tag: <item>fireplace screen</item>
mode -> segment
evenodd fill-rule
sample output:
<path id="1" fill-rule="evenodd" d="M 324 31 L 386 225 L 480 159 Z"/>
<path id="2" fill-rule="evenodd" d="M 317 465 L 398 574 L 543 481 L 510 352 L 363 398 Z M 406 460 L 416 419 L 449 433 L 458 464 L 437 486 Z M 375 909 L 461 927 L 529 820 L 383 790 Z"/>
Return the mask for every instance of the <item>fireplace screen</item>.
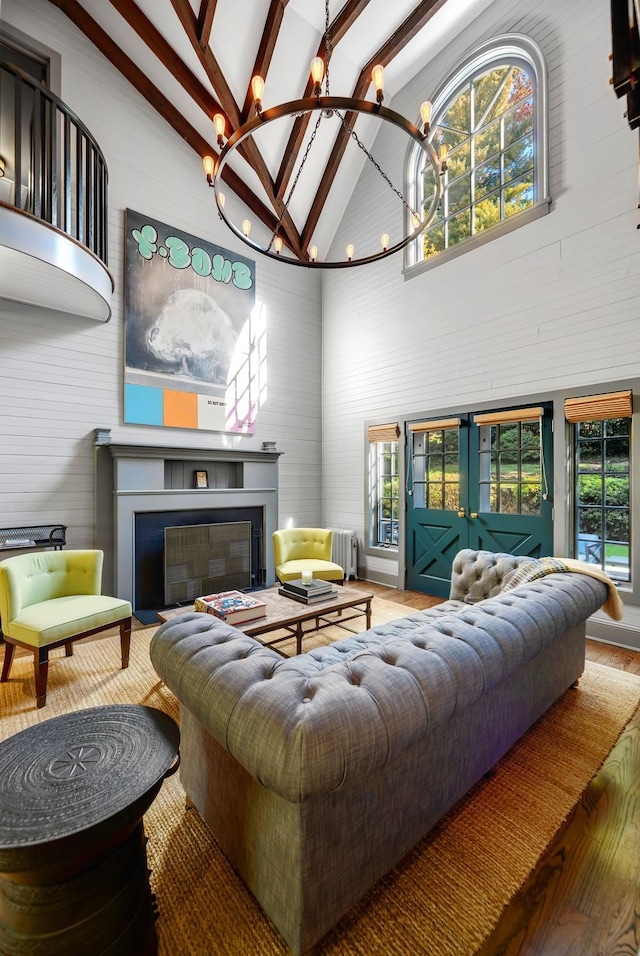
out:
<path id="1" fill-rule="evenodd" d="M 185 526 L 165 527 L 164 532 L 164 596 L 166 606 L 193 601 L 197 597 L 229 589 L 245 589 L 251 587 L 251 521 L 239 521 Z"/>

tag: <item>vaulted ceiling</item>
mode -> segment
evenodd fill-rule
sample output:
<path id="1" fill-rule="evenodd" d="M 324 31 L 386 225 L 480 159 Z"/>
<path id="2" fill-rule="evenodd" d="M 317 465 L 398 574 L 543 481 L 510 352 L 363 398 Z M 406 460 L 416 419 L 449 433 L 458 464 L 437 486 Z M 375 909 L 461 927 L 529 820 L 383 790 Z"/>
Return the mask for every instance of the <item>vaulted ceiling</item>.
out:
<path id="1" fill-rule="evenodd" d="M 265 79 L 264 107 L 310 95 L 309 63 L 314 56 L 325 54 L 325 0 L 49 0 L 61 9 L 200 157 L 219 155 L 211 119 L 218 111 L 225 116 L 227 135 L 255 114 L 250 81 L 257 72 Z M 362 151 L 346 149 L 349 136 L 342 128 L 331 138 L 314 144 L 316 171 L 283 209 L 310 137 L 309 114 L 295 118 L 264 150 L 254 139 L 223 169 L 227 187 L 269 231 L 282 216 L 282 235 L 292 250 L 302 256 L 312 242 L 327 249 L 362 164 Z M 329 0 L 329 15 L 332 52 L 330 64 L 331 94 L 372 99 L 371 68 L 379 62 L 385 67 L 385 103 L 491 1 L 475 0 Z M 364 129 L 362 139 L 370 147 L 373 134 Z M 417 121 L 419 101 L 410 119 Z"/>

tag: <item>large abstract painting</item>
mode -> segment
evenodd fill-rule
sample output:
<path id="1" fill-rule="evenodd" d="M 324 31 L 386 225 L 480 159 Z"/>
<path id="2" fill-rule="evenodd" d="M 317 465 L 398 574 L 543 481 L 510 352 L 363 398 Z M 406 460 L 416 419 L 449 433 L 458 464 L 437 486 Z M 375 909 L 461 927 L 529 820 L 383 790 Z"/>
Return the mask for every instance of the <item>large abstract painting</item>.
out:
<path id="1" fill-rule="evenodd" d="M 246 433 L 253 433 L 259 390 L 261 324 L 255 301 L 255 262 L 129 209 L 126 213 L 125 347 L 124 422 L 128 423 Z"/>

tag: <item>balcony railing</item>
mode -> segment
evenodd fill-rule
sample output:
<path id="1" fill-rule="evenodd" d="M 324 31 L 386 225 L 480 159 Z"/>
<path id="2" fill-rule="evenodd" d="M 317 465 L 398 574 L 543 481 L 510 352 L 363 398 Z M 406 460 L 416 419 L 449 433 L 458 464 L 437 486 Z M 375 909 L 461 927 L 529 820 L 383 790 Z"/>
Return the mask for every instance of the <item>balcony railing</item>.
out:
<path id="1" fill-rule="evenodd" d="M 0 158 L 4 164 L 4 176 L 0 180 L 0 201 L 52 225 L 79 242 L 107 265 L 107 195 L 108 173 L 104 157 L 94 138 L 74 113 L 57 97 L 21 71 L 0 59 Z"/>

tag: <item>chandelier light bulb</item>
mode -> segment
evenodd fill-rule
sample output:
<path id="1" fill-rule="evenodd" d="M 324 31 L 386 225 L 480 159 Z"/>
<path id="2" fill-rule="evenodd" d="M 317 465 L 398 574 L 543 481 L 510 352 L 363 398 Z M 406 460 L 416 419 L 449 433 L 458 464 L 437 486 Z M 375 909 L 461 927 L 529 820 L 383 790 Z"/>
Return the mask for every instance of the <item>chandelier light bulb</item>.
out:
<path id="1" fill-rule="evenodd" d="M 249 91 L 251 106 L 236 128 L 234 119 L 219 106 L 212 119 L 218 141 L 204 167 L 213 187 L 219 216 L 235 235 L 256 251 L 275 259 L 303 267 L 340 268 L 365 264 L 390 255 L 413 244 L 438 213 L 446 185 L 446 151 L 437 152 L 442 139 L 450 139 L 437 128 L 437 137 L 433 142 L 434 125 L 430 130 L 432 103 L 423 102 L 419 118 L 411 120 L 383 106 L 386 53 L 371 61 L 361 95 L 331 96 L 329 89 L 329 62 L 333 46 L 331 38 L 329 0 L 325 0 L 325 39 L 310 64 L 310 76 L 300 98 L 263 108 L 265 76 L 257 66 Z M 321 260 L 310 234 L 308 240 L 287 232 L 282 224 L 290 214 L 289 206 L 292 194 L 315 142 L 316 150 L 310 169 L 328 161 L 328 170 L 346 145 L 348 135 L 354 140 L 380 174 L 380 186 L 386 198 L 388 185 L 402 203 L 405 225 L 399 238 L 385 232 L 354 236 L 358 243 L 358 256 L 353 242 L 345 243 L 334 257 L 324 246 Z M 229 169 L 240 154 L 261 182 L 263 158 L 256 144 L 254 155 L 246 153 L 245 141 L 270 124 L 317 113 L 315 131 L 324 117 L 335 113 L 342 122 L 333 150 L 328 158 L 330 143 L 312 133 L 303 149 L 298 142 L 292 149 L 291 170 L 287 165 L 282 183 L 265 183 L 265 191 L 278 217 L 275 222 L 267 206 L 244 204 L 233 202 L 227 211 L 220 189 L 228 187 Z M 353 118 L 361 115 L 376 121 L 375 125 L 390 124 L 409 141 L 416 158 L 416 170 L 432 171 L 435 188 L 423 202 L 415 202 L 408 183 L 394 184 L 370 150 L 353 129 Z M 259 215 L 258 227 L 249 239 L 251 224 L 248 219 L 242 220 L 243 210 L 245 215 Z M 367 4 L 358 0 L 346 6 L 360 9 Z"/>
<path id="2" fill-rule="evenodd" d="M 372 78 L 376 91 L 376 97 L 378 104 L 382 103 L 384 96 L 384 69 L 382 65 L 378 64 L 372 69 Z"/>
<path id="3" fill-rule="evenodd" d="M 259 75 L 255 75 L 252 79 L 251 83 L 254 100 L 255 108 L 258 115 L 262 110 L 262 101 L 264 89 L 264 79 Z"/>
<path id="4" fill-rule="evenodd" d="M 212 176 L 213 178 L 214 164 L 214 159 L 210 156 L 205 156 L 202 161 L 207 180 L 207 181 L 211 187 L 213 185 Z"/>
<path id="5" fill-rule="evenodd" d="M 311 77 L 314 85 L 313 94 L 317 97 L 321 95 L 322 91 L 321 85 L 324 75 L 324 62 L 321 57 L 316 57 L 312 60 L 311 67 Z"/>
<path id="6" fill-rule="evenodd" d="M 430 126 L 432 111 L 432 104 L 430 101 L 426 101 L 421 104 L 420 111 L 423 127 L 424 134 L 428 135 L 430 131 Z"/>
<path id="7" fill-rule="evenodd" d="M 218 146 L 221 148 L 224 146 L 224 142 L 223 138 L 225 130 L 225 117 L 220 113 L 216 113 L 213 118 L 214 128 L 216 133 Z"/>
<path id="8" fill-rule="evenodd" d="M 441 170 L 442 173 L 446 172 L 448 166 L 447 164 L 448 148 L 447 144 L 442 143 L 439 148 L 439 158 Z"/>

